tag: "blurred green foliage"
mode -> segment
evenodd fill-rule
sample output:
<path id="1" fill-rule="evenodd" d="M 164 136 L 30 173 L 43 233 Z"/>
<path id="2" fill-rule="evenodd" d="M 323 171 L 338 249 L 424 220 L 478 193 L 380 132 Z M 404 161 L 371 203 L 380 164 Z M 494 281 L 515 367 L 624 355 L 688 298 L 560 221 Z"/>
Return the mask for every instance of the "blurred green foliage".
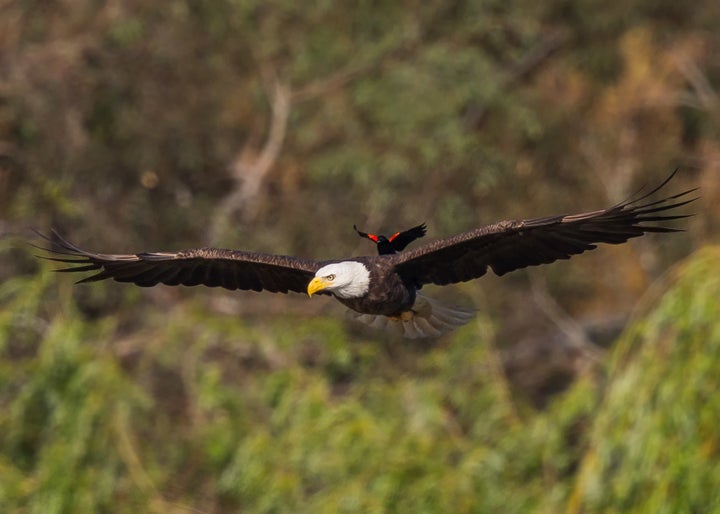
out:
<path id="1" fill-rule="evenodd" d="M 666 268 L 717 237 L 720 215 L 719 2 L 503 1 L 308 2 L 235 0 L 122 1 L 9 1 L 0 7 L 0 509 L 10 513 L 139 512 L 717 512 L 718 421 L 718 249 L 702 249 L 635 304 Z M 591 209 L 626 199 L 642 185 L 656 183 L 675 166 L 681 167 L 673 188 L 703 187 L 685 234 L 646 238 L 538 270 L 431 291 L 479 309 L 478 321 L 437 342 L 400 341 L 344 323 L 337 304 L 280 296 L 162 288 L 147 291 L 112 283 L 75 287 L 32 257 L 22 243 L 31 228 L 56 227 L 90 250 L 116 252 L 173 249 L 209 244 L 324 258 L 375 251 L 352 232 L 352 224 L 383 234 L 427 221 L 430 239 L 503 219 Z M 577 349 L 559 328 L 569 319 L 609 353 Z M 636 318 L 616 345 L 617 331 L 632 310 Z"/>
<path id="2" fill-rule="evenodd" d="M 419 349 L 417 344 L 348 339 L 341 323 L 329 318 L 303 320 L 290 317 L 257 329 L 229 315 L 208 314 L 198 302 L 182 301 L 164 316 L 153 316 L 142 329 L 127 333 L 111 318 L 86 322 L 67 299 L 70 285 L 57 282 L 49 272 L 5 282 L 2 289 L 0 394 L 1 503 L 4 512 L 496 512 L 716 512 L 720 505 L 717 489 L 720 405 L 716 397 L 720 364 L 720 276 L 720 248 L 710 246 L 676 268 L 621 339 L 604 371 L 586 374 L 541 412 L 528 407 L 514 394 L 500 366 L 490 321 L 483 316 L 442 343 Z"/>
<path id="3" fill-rule="evenodd" d="M 688 262 L 673 271 L 671 291 L 663 295 L 647 315 L 635 321 L 617 345 L 602 405 L 598 411 L 590 435 L 589 450 L 582 460 L 570 512 L 601 512 L 616 511 L 649 513 L 720 512 L 720 492 L 715 488 L 720 478 L 720 399 L 716 393 L 720 387 L 720 277 L 717 271 L 720 260 L 720 247 L 713 246 L 704 249 Z"/>

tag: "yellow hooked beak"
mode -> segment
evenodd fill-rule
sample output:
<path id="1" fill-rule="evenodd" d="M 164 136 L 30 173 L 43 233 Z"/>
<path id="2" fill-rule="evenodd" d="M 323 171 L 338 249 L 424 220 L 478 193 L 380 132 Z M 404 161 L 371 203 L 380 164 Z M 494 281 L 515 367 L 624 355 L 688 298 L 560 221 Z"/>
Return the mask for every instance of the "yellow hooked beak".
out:
<path id="1" fill-rule="evenodd" d="M 314 277 L 309 283 L 307 288 L 307 292 L 310 297 L 317 292 L 324 289 L 332 283 L 326 279 L 322 277 Z"/>

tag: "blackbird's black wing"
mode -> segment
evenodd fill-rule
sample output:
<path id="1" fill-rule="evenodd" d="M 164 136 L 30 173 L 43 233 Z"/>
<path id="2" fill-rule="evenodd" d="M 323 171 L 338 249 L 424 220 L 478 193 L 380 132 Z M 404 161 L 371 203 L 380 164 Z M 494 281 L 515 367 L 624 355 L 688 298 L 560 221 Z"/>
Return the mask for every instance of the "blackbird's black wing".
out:
<path id="1" fill-rule="evenodd" d="M 571 215 L 563 215 L 516 221 L 505 221 L 429 243 L 410 251 L 395 255 L 397 272 L 406 280 L 417 285 L 432 283 L 442 285 L 470 280 L 484 275 L 489 267 L 498 275 L 529 266 L 551 263 L 596 248 L 597 243 L 620 244 L 649 232 L 674 232 L 680 229 L 644 224 L 648 222 L 663 222 L 688 217 L 674 212 L 678 208 L 698 199 L 687 197 L 697 189 L 690 190 L 655 201 L 644 202 L 650 196 L 664 187 L 675 175 L 676 169 L 661 185 L 646 194 L 606 209 Z"/>
<path id="2" fill-rule="evenodd" d="M 160 252 L 129 254 L 105 254 L 88 252 L 77 247 L 53 231 L 52 237 L 40 234 L 50 245 L 46 250 L 57 256 L 43 258 L 74 265 L 57 271 L 62 272 L 80 272 L 97 271 L 97 273 L 79 281 L 80 283 L 111 279 L 121 282 L 129 282 L 145 288 L 159 284 L 195 286 L 222 287 L 231 290 L 235 289 L 286 293 L 290 291 L 304 293 L 315 272 L 321 265 L 316 261 L 287 256 L 212 248 L 203 248 L 171 252 Z"/>
<path id="3" fill-rule="evenodd" d="M 358 235 L 364 238 L 370 239 L 372 241 L 377 243 L 378 236 L 372 235 L 362 231 L 358 229 L 356 225 L 353 225 L 353 229 L 358 233 Z"/>
<path id="4" fill-rule="evenodd" d="M 378 253 L 381 255 L 392 254 L 401 251 L 410 243 L 419 238 L 424 236 L 426 232 L 426 226 L 424 223 L 402 232 L 398 232 L 388 238 L 382 235 L 369 234 L 358 229 L 356 225 L 353 225 L 354 230 L 362 237 L 370 240 L 374 242 L 378 245 Z"/>
<path id="5" fill-rule="evenodd" d="M 426 233 L 426 226 L 424 222 L 422 224 L 402 232 L 400 232 L 390 237 L 389 240 L 393 248 L 397 251 L 402 251 L 409 244 L 419 238 L 423 237 Z"/>

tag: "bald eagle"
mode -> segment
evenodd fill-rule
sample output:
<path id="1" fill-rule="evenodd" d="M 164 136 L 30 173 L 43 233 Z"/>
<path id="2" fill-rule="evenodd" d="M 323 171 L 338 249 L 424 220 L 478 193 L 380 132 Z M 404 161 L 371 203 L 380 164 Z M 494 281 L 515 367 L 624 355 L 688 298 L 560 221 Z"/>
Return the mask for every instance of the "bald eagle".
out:
<path id="1" fill-rule="evenodd" d="M 444 305 L 419 293 L 425 284 L 447 285 L 481 277 L 490 269 L 499 276 L 521 268 L 554 262 L 596 248 L 597 243 L 620 244 L 649 232 L 665 233 L 680 231 L 675 228 L 645 224 L 649 222 L 664 222 L 687 217 L 674 210 L 695 200 L 688 197 L 696 188 L 650 202 L 649 197 L 664 187 L 675 176 L 674 172 L 657 187 L 648 193 L 605 209 L 569 215 L 561 215 L 523 220 L 503 221 L 425 244 L 412 250 L 398 253 L 407 243 L 424 234 L 424 225 L 415 226 L 404 239 L 399 235 L 388 238 L 388 242 L 399 241 L 395 248 L 379 249 L 380 255 L 354 257 L 340 260 L 320 261 L 289 256 L 213 248 L 129 254 L 103 254 L 82 250 L 53 231 L 53 237 L 42 236 L 52 245 L 44 250 L 61 255 L 45 258 L 74 265 L 56 271 L 67 272 L 99 272 L 78 282 L 90 282 L 107 279 L 149 287 L 157 284 L 218 287 L 246 290 L 330 295 L 349 308 L 358 320 L 375 327 L 389 329 L 410 338 L 438 336 L 468 322 L 474 315 L 474 310 Z"/>

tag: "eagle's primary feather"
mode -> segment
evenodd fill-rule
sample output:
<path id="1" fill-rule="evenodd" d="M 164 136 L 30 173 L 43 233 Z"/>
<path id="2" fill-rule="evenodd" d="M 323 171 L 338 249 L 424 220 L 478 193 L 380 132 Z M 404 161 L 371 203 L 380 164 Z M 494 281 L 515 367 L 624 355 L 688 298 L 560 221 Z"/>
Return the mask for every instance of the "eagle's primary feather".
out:
<path id="1" fill-rule="evenodd" d="M 432 242 L 396 256 L 396 270 L 401 276 L 419 286 L 430 283 L 444 285 L 479 278 L 487 272 L 488 266 L 498 276 L 525 267 L 549 263 L 576 255 L 595 248 L 598 243 L 619 244 L 648 232 L 676 232 L 680 229 L 644 224 L 648 222 L 669 221 L 684 218 L 689 215 L 662 214 L 697 200 L 688 196 L 698 189 L 693 189 L 649 203 L 641 203 L 665 186 L 675 176 L 676 170 L 660 185 L 646 194 L 606 209 L 571 215 L 562 215 L 524 220 L 504 221 Z"/>
<path id="2" fill-rule="evenodd" d="M 100 271 L 78 282 L 83 283 L 97 281 L 111 278 L 119 282 L 130 282 L 143 287 L 154 286 L 158 284 L 196 286 L 221 287 L 231 290 L 248 290 L 286 293 L 290 291 L 304 293 L 307 285 L 321 265 L 316 261 L 287 256 L 213 248 L 203 248 L 172 252 L 146 252 L 134 254 L 105 254 L 88 252 L 79 248 L 53 230 L 52 237 L 41 236 L 53 245 L 51 251 L 68 257 L 48 257 L 52 260 L 81 266 L 56 270 L 61 272 Z"/>

